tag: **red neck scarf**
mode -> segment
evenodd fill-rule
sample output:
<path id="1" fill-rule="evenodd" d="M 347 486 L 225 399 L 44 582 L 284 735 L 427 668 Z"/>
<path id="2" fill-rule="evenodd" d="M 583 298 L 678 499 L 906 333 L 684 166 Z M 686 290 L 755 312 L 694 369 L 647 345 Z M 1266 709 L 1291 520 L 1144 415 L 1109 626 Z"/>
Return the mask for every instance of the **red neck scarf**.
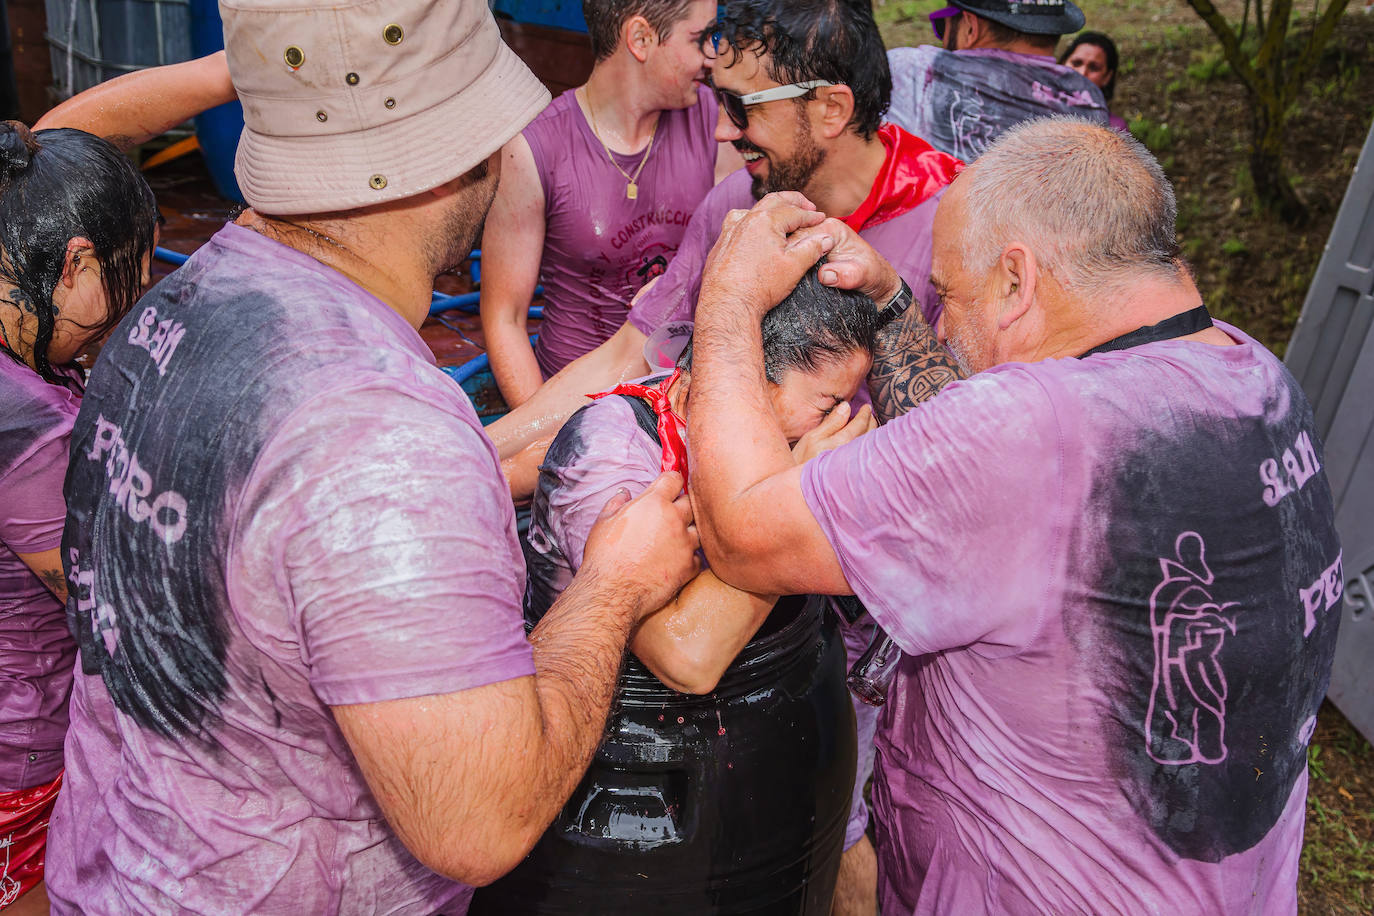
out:
<path id="1" fill-rule="evenodd" d="M 662 447 L 660 472 L 676 471 L 682 474 L 685 484 L 688 474 L 687 452 L 684 439 L 685 423 L 673 410 L 667 393 L 681 375 L 681 369 L 675 369 L 673 373 L 653 387 L 630 383 L 623 383 L 606 392 L 588 395 L 593 401 L 610 395 L 622 395 L 642 398 L 650 403 L 657 418 L 657 430 Z"/>
<path id="2" fill-rule="evenodd" d="M 890 123 L 880 126 L 877 135 L 887 154 L 868 196 L 853 213 L 842 220 L 857 232 L 895 218 L 915 208 L 950 183 L 964 167 L 964 163 L 954 157 L 935 149 L 924 140 Z"/>

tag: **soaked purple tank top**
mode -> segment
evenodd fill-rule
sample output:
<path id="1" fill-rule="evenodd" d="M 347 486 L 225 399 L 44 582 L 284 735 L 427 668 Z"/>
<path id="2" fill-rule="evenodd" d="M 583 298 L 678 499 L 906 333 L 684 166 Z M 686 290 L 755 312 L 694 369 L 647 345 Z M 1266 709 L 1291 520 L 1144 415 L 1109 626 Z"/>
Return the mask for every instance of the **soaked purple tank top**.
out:
<path id="1" fill-rule="evenodd" d="M 662 112 L 649 157 L 638 177 L 637 199 L 626 198 L 627 179 L 613 166 L 578 105 L 572 89 L 559 96 L 524 130 L 544 189 L 546 226 L 540 273 L 545 299 L 544 319 L 534 352 L 545 378 L 610 337 L 625 320 L 633 296 L 646 282 L 662 273 L 675 252 L 692 212 L 713 185 L 717 145 L 713 136 L 718 106 L 708 88 L 698 88 L 698 104 L 688 109 Z M 633 176 L 644 153 L 614 155 L 621 169 Z"/>

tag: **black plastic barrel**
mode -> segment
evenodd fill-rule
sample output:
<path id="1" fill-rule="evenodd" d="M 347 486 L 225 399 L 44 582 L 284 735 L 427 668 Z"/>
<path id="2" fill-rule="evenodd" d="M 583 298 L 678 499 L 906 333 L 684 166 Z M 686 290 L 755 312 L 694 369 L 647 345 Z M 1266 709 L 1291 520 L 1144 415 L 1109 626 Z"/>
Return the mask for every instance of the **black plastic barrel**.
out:
<path id="1" fill-rule="evenodd" d="M 823 598 L 784 598 L 723 676 L 714 694 L 689 697 L 666 688 L 632 655 L 627 661 L 605 736 L 584 779 L 529 856 L 509 875 L 476 893 L 471 914 L 797 914 L 828 915 L 841 853 L 856 763 L 854 717 L 846 689 L 845 648 Z"/>

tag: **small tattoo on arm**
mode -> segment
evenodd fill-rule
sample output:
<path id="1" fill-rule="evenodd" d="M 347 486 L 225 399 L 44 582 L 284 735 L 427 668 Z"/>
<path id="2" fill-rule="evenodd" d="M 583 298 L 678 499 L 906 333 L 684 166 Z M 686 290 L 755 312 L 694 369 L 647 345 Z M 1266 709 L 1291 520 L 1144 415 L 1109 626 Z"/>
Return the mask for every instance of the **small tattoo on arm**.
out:
<path id="1" fill-rule="evenodd" d="M 912 307 L 901 318 L 878 333 L 873 366 L 867 379 L 875 413 L 881 422 L 887 422 L 909 411 L 920 403 L 933 397 L 946 385 L 966 375 L 936 338 L 932 328 L 925 322 L 918 308 Z"/>
<path id="2" fill-rule="evenodd" d="M 66 601 L 67 593 L 67 584 L 63 569 L 45 569 L 38 572 L 39 577 L 47 588 L 60 600 Z"/>

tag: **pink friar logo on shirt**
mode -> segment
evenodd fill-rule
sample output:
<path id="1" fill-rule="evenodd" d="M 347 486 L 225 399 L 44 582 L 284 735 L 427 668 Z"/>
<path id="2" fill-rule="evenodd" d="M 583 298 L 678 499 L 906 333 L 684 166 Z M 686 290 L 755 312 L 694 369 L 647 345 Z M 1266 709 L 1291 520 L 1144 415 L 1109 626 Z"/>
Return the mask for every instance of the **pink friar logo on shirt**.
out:
<path id="1" fill-rule="evenodd" d="M 1145 723 L 1145 734 L 1149 756 L 1160 764 L 1220 763 L 1226 759 L 1225 732 L 1227 681 L 1218 657 L 1227 634 L 1236 634 L 1235 621 L 1226 613 L 1239 602 L 1218 603 L 1208 589 L 1215 577 L 1206 562 L 1204 541 L 1197 532 L 1184 532 L 1176 539 L 1174 558 L 1159 558 L 1163 579 L 1150 596 L 1150 609 L 1154 659 L 1153 682 Z"/>

